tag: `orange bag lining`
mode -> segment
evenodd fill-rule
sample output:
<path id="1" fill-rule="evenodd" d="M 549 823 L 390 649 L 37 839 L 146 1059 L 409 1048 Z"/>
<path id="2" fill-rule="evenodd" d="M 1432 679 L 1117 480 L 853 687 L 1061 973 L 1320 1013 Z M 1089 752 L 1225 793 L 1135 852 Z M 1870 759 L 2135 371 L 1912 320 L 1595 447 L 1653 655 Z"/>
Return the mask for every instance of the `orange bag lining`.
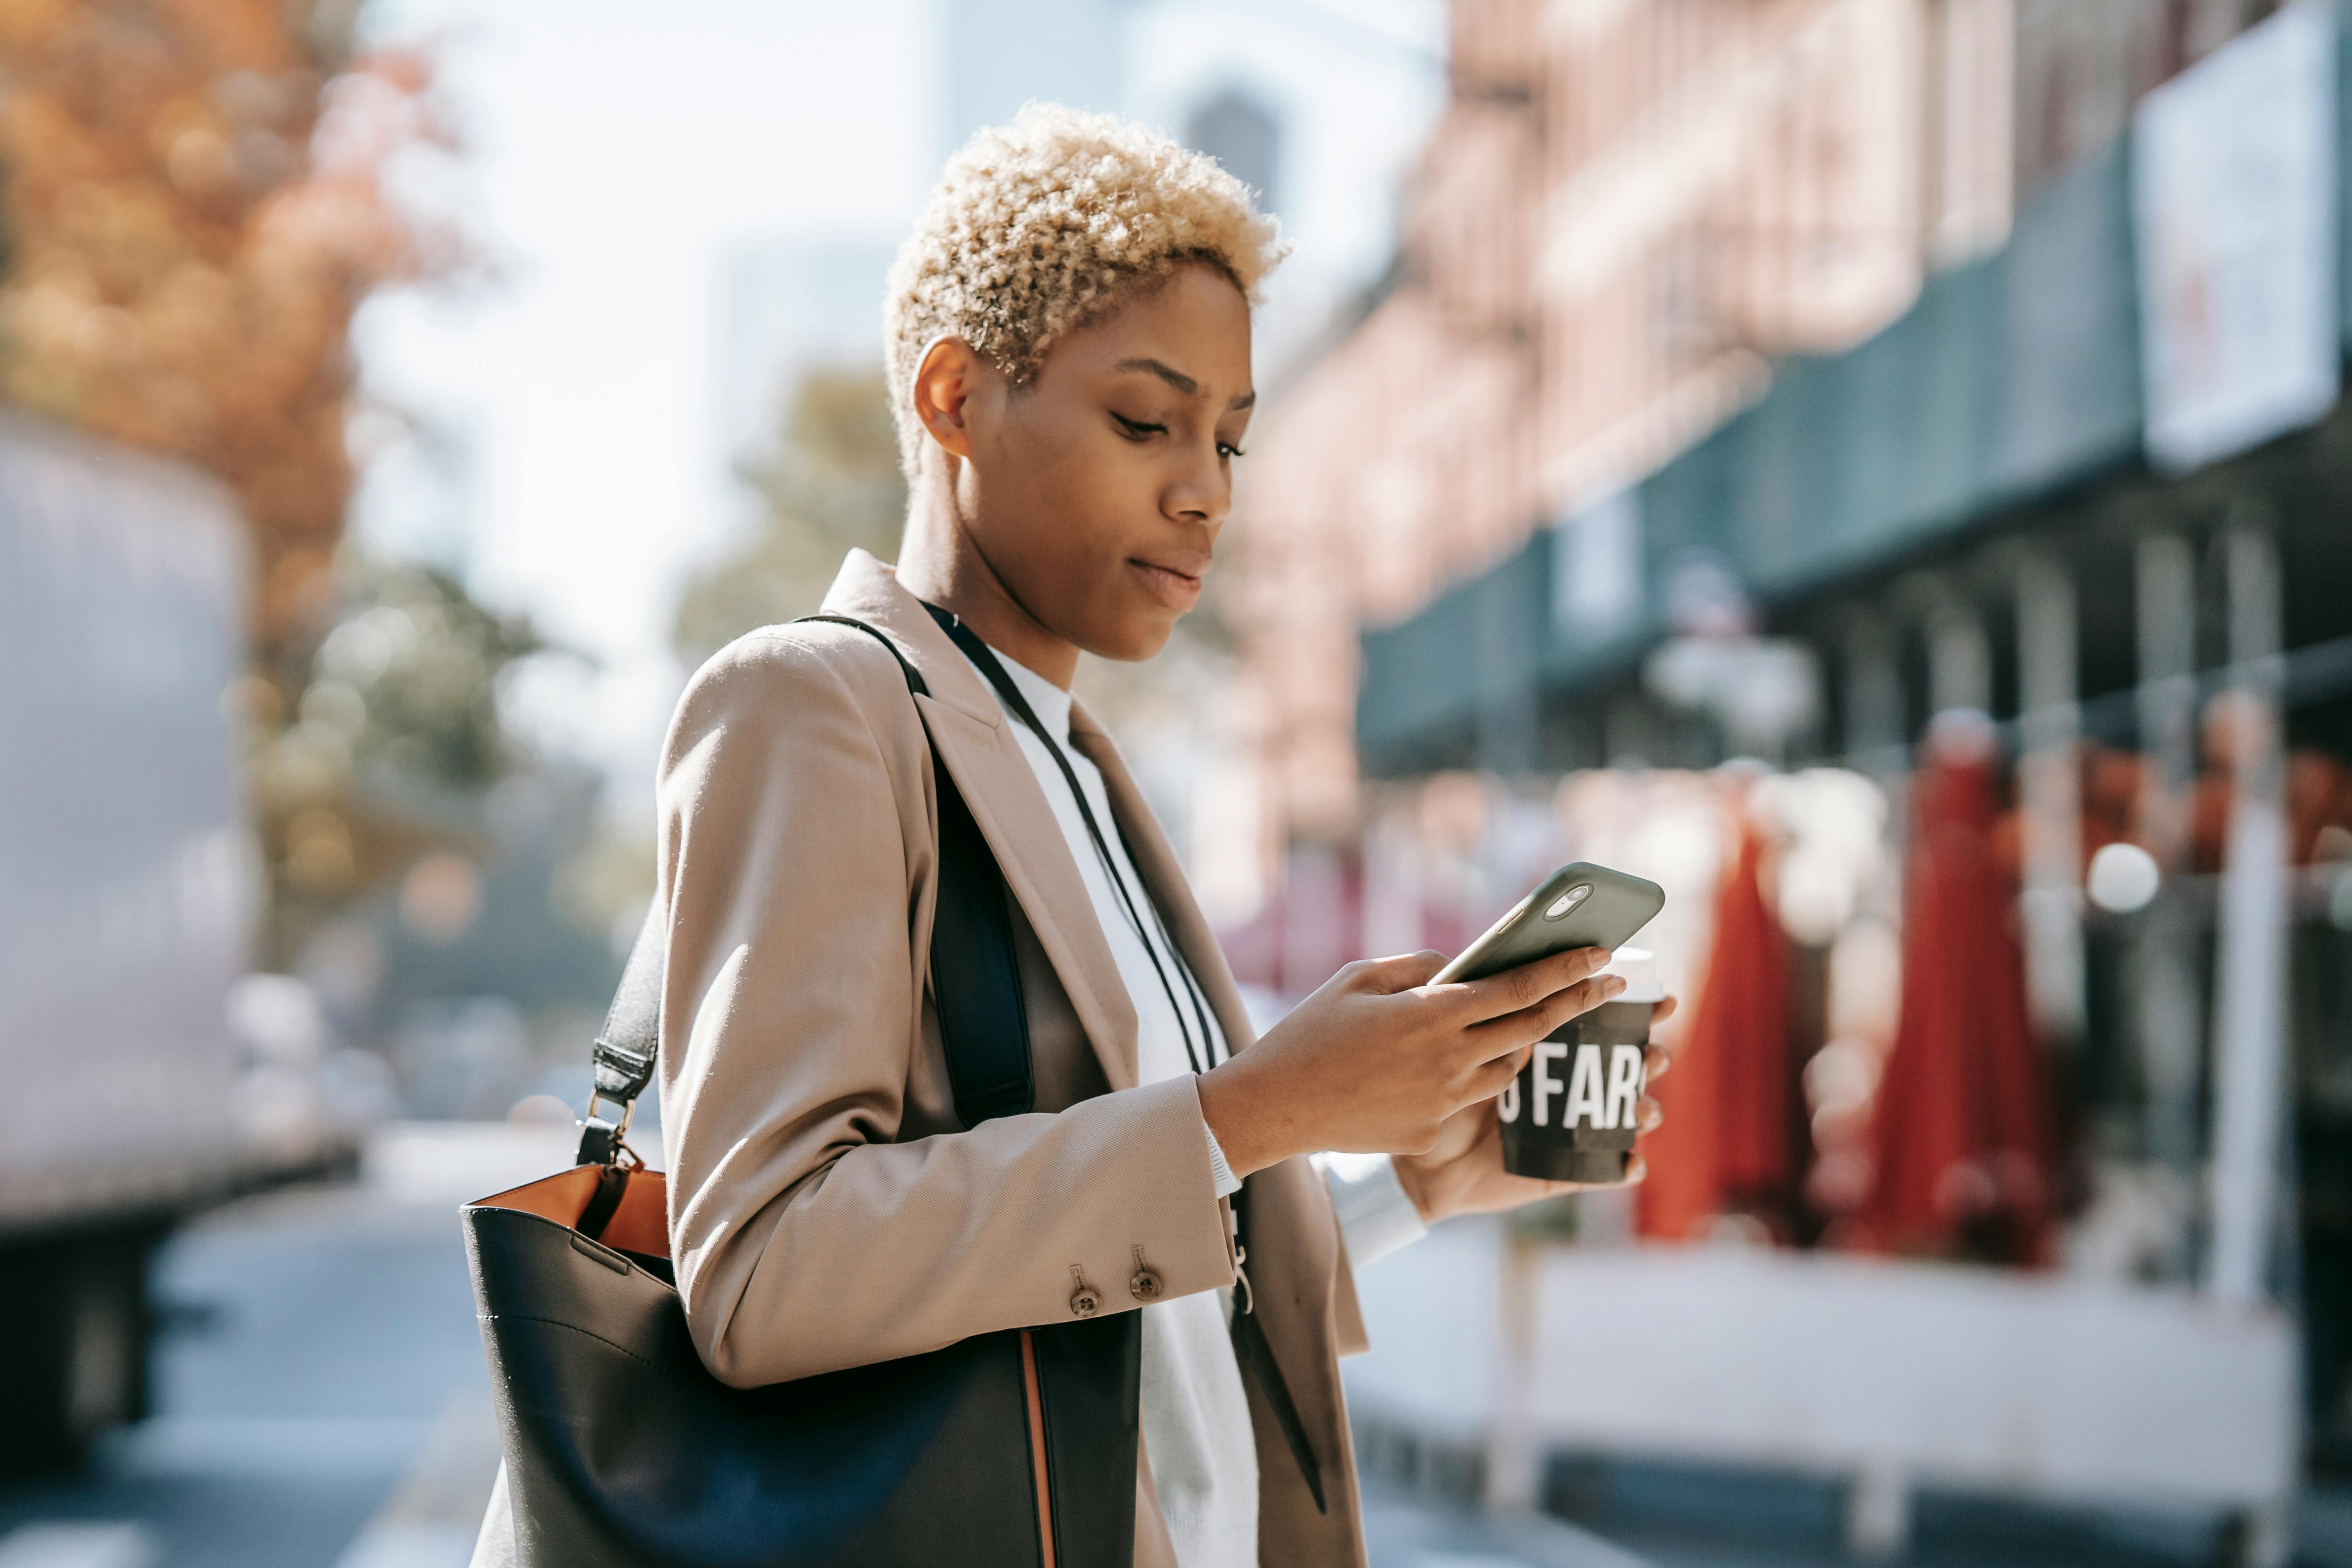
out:
<path id="1" fill-rule="evenodd" d="M 657 1258 L 668 1258 L 665 1175 L 659 1171 L 639 1170 L 630 1173 L 622 1199 L 599 1240 L 606 1246 L 621 1251 Z M 531 1214 L 573 1229 L 595 1193 L 601 1166 L 580 1165 L 553 1176 L 481 1199 L 472 1206 L 493 1207 Z"/>

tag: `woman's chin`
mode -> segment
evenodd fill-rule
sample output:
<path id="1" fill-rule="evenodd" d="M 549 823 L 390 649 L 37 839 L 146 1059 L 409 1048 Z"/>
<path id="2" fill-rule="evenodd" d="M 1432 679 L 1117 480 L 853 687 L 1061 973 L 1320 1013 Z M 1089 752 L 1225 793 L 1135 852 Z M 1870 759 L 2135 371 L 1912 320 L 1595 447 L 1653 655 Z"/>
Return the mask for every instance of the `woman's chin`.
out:
<path id="1" fill-rule="evenodd" d="M 1168 643 L 1181 615 L 1154 603 L 1139 607 L 1130 606 L 1115 625 L 1102 628 L 1097 637 L 1079 643 L 1085 651 L 1098 658 L 1129 663 L 1147 661 L 1160 653 Z"/>

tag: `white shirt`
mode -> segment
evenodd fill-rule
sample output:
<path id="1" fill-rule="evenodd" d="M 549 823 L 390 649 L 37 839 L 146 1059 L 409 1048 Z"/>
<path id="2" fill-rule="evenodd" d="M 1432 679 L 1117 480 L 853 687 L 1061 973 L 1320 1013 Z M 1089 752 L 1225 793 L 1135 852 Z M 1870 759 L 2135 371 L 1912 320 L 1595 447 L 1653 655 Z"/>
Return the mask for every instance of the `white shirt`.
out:
<path id="1" fill-rule="evenodd" d="M 1221 1289 L 1181 1297 L 1141 1309 L 1140 1426 L 1154 1486 L 1181 1568 L 1256 1568 L 1258 1479 L 1250 1414 L 1229 1337 L 1231 1294 Z M 1213 1065 L 1226 1056 L 1223 1037 L 1204 999 L 1197 1010 L 1185 973 L 1118 834 L 1099 770 L 1069 742 L 1070 693 L 999 652 L 999 659 L 1039 721 L 1057 739 L 1100 829 L 1112 868 L 1108 875 L 1061 769 L 1041 738 L 1015 718 L 1007 715 L 1071 851 L 1138 1016 L 1138 1082 L 1148 1085 Z M 1421 1236 L 1423 1226 L 1387 1159 L 1349 1179 L 1329 1176 L 1350 1260 L 1359 1267 Z M 1203 1125 L 1211 1173 L 1220 1197 L 1240 1188 L 1213 1137 Z M 1113 889 L 1111 873 L 1124 884 L 1126 901 Z"/>

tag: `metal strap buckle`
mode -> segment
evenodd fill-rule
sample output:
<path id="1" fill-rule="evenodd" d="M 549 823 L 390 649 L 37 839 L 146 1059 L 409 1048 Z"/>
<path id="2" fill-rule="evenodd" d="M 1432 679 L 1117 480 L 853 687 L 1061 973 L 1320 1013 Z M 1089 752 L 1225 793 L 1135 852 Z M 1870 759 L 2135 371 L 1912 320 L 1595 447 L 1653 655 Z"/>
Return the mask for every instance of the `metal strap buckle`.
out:
<path id="1" fill-rule="evenodd" d="M 576 1156 L 577 1163 L 622 1164 L 630 1169 L 644 1169 L 644 1161 L 625 1140 L 634 1115 L 635 1097 L 616 1101 L 621 1111 L 617 1121 L 607 1121 L 596 1114 L 597 1106 L 604 1097 L 600 1091 L 593 1090 L 581 1126 L 582 1134 Z"/>

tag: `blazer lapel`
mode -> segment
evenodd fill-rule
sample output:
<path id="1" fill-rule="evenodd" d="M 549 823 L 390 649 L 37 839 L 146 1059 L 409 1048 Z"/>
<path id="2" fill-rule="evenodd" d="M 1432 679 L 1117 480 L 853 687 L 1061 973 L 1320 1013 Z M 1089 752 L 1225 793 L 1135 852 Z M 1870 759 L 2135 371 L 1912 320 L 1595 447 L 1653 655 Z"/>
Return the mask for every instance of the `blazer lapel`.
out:
<path id="1" fill-rule="evenodd" d="M 946 765 L 1063 986 L 1113 1090 L 1136 1087 L 1139 1021 L 1067 842 L 992 690 L 935 623 L 922 603 L 898 584 L 888 568 L 863 551 L 852 551 L 824 601 L 825 611 L 856 617 L 890 635 L 931 690 L 915 700 L 940 760 Z"/>

